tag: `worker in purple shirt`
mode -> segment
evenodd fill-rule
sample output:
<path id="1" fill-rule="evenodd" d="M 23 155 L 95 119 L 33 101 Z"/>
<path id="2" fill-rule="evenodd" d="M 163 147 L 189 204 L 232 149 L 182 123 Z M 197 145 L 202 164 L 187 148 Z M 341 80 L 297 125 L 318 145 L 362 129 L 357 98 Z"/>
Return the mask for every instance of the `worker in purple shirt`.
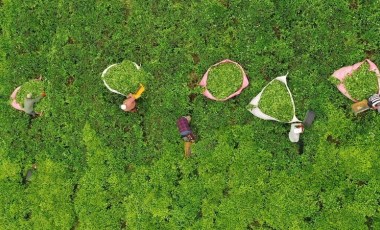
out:
<path id="1" fill-rule="evenodd" d="M 180 134 L 182 138 L 185 142 L 195 142 L 195 137 L 191 129 L 190 130 L 189 122 L 191 121 L 191 117 L 189 116 L 181 116 L 177 121 L 177 126 L 179 130 Z"/>
<path id="2" fill-rule="evenodd" d="M 191 146 L 195 141 L 195 137 L 191 129 L 190 130 L 189 122 L 191 121 L 191 117 L 189 116 L 181 116 L 177 121 L 177 126 L 179 130 L 181 136 L 184 141 L 184 154 L 186 158 L 189 158 L 191 155 Z"/>

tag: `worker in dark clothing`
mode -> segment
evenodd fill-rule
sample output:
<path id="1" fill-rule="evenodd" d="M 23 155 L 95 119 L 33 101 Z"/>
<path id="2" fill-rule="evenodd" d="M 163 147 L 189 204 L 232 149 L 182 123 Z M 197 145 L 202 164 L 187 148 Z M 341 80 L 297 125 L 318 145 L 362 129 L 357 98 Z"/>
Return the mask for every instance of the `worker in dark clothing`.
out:
<path id="1" fill-rule="evenodd" d="M 183 116 L 177 120 L 177 126 L 179 130 L 181 136 L 184 141 L 185 158 L 186 157 L 190 157 L 191 153 L 191 144 L 195 142 L 195 137 L 191 129 L 190 130 L 189 122 L 191 121 L 191 117 L 189 116 Z"/>
<path id="2" fill-rule="evenodd" d="M 368 105 L 371 109 L 376 110 L 379 112 L 380 112 L 380 98 L 379 94 L 374 94 L 370 97 L 369 97 L 368 101 Z"/>
<path id="3" fill-rule="evenodd" d="M 24 112 L 28 114 L 33 118 L 37 117 L 39 114 L 34 111 L 34 104 L 40 101 L 42 98 L 46 96 L 47 95 L 43 92 L 40 96 L 34 99 L 32 98 L 32 94 L 30 93 L 29 92 L 24 100 Z"/>
<path id="4" fill-rule="evenodd" d="M 31 169 L 28 170 L 24 178 L 23 179 L 23 183 L 25 184 L 31 181 L 32 176 L 34 171 L 37 169 L 37 165 L 35 164 L 33 164 Z"/>

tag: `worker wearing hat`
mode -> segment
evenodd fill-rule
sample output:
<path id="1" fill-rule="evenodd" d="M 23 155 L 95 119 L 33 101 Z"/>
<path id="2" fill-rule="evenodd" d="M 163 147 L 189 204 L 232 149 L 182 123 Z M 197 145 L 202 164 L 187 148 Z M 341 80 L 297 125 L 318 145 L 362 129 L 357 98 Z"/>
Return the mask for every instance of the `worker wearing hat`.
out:
<path id="1" fill-rule="evenodd" d="M 291 142 L 298 142 L 300 137 L 300 133 L 301 135 L 304 131 L 304 127 L 302 123 L 292 123 L 291 125 L 291 129 L 289 133 L 289 138 Z"/>
<path id="2" fill-rule="evenodd" d="M 134 112 L 138 111 L 136 109 L 136 98 L 131 94 L 129 94 L 125 100 L 124 100 L 122 105 L 120 107 L 123 111 L 128 112 Z"/>
<path id="3" fill-rule="evenodd" d="M 191 117 L 189 116 L 181 116 L 177 121 L 177 126 L 179 131 L 182 138 L 185 142 L 195 142 L 195 137 L 191 129 L 190 130 L 189 122 L 191 121 Z"/>
<path id="4" fill-rule="evenodd" d="M 380 98 L 379 94 L 373 94 L 368 100 L 368 105 L 371 109 L 378 110 L 376 111 L 380 112 Z"/>
<path id="5" fill-rule="evenodd" d="M 128 94 L 127 98 L 124 100 L 122 105 L 120 105 L 120 107 L 123 111 L 128 112 L 137 112 L 136 105 L 136 100 L 141 97 L 142 94 L 145 90 L 145 88 L 141 83 L 140 86 L 136 93 L 132 94 L 133 93 Z"/>
<path id="6" fill-rule="evenodd" d="M 34 96 L 30 93 L 29 92 L 24 100 L 24 112 L 31 116 L 33 118 L 37 117 L 39 114 L 34 111 L 34 104 L 38 102 L 44 97 L 46 96 L 45 92 L 43 92 L 40 96 L 34 99 L 32 97 Z"/>

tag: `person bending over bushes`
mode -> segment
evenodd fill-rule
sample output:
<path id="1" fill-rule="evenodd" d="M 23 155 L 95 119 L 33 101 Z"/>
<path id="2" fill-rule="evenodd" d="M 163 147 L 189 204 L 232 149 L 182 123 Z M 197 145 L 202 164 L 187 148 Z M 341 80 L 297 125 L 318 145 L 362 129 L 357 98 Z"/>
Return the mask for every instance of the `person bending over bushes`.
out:
<path id="1" fill-rule="evenodd" d="M 177 126 L 181 136 L 184 141 L 185 157 L 190 157 L 191 155 L 191 144 L 195 142 L 195 137 L 189 125 L 190 120 L 191 122 L 191 117 L 189 116 L 181 116 L 177 121 Z"/>
<path id="2" fill-rule="evenodd" d="M 124 100 L 122 105 L 120 107 L 123 111 L 128 112 L 137 112 L 136 105 L 136 98 L 131 94 L 129 94 L 125 100 Z"/>
<path id="3" fill-rule="evenodd" d="M 31 118 L 34 118 L 41 114 L 34 111 L 34 104 L 38 102 L 44 97 L 46 96 L 46 93 L 44 92 L 38 97 L 33 99 L 32 96 L 34 96 L 30 93 L 29 92 L 24 100 L 24 112 L 31 116 Z"/>
<path id="4" fill-rule="evenodd" d="M 23 178 L 23 184 L 28 184 L 26 183 L 31 182 L 33 173 L 37 170 L 37 164 L 33 164 L 32 167 L 33 168 L 28 169 L 27 173 L 26 174 Z"/>
<path id="5" fill-rule="evenodd" d="M 123 102 L 123 103 L 120 107 L 123 111 L 128 112 L 137 112 L 136 105 L 136 100 L 141 97 L 142 94 L 145 90 L 145 88 L 141 83 L 140 86 L 136 93 L 134 94 L 129 93 L 127 97 Z"/>

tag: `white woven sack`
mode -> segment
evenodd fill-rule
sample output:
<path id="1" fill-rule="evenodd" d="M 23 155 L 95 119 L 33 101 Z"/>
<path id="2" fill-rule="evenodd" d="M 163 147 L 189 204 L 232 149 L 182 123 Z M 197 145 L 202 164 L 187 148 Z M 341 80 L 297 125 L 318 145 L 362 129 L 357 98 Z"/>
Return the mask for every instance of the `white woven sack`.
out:
<path id="1" fill-rule="evenodd" d="M 265 86 L 262 90 L 257 96 L 253 98 L 249 104 L 253 106 L 253 108 L 249 110 L 252 114 L 262 119 L 267 120 L 272 120 L 280 122 L 284 122 L 284 121 L 281 121 L 262 112 L 258 106 L 261 98 L 262 93 L 263 93 L 267 86 L 271 84 L 272 82 L 276 80 L 280 81 L 285 84 L 285 85 L 290 96 L 293 108 L 293 116 L 292 120 L 288 121 L 285 122 L 286 123 L 300 122 L 300 120 L 296 117 L 295 112 L 295 107 L 293 98 L 291 93 L 288 87 L 286 78 L 287 76 L 286 74 L 285 76 L 281 76 L 274 79 Z"/>
<path id="2" fill-rule="evenodd" d="M 108 70 L 113 67 L 117 65 L 118 65 L 118 63 L 114 63 L 116 64 L 113 64 L 107 67 L 102 73 L 101 77 L 105 86 L 112 92 L 115 93 L 125 96 L 127 95 L 125 95 L 120 92 L 116 90 L 111 88 L 106 82 L 105 80 L 105 76 Z M 140 67 L 137 63 L 133 62 L 134 66 L 135 64 L 136 69 L 140 70 L 141 66 Z"/>

